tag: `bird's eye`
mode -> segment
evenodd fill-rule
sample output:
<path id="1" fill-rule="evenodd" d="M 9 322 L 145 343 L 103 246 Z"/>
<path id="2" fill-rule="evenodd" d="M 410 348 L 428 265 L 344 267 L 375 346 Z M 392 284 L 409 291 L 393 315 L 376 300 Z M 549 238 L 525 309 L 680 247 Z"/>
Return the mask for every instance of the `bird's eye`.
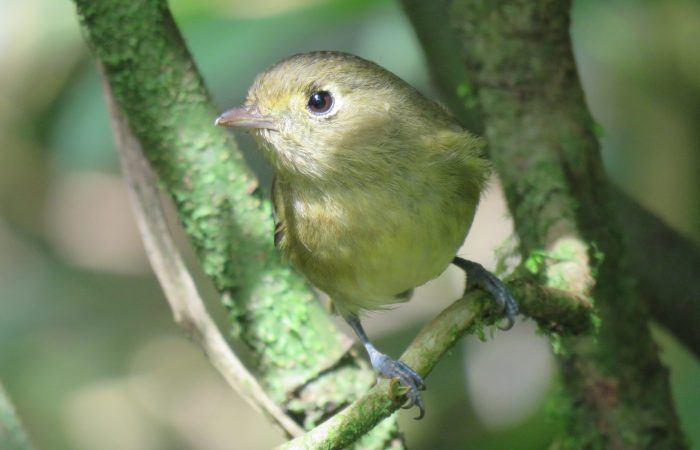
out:
<path id="1" fill-rule="evenodd" d="M 309 98 L 307 105 L 309 110 L 313 113 L 319 115 L 325 114 L 330 111 L 333 105 L 334 101 L 333 97 L 330 92 L 326 91 L 317 91 L 312 94 Z"/>

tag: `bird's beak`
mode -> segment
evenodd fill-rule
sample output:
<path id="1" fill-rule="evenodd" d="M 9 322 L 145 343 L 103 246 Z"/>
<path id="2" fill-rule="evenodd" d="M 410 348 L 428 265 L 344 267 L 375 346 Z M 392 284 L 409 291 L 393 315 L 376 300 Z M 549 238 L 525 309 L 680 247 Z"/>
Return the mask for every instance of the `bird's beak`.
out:
<path id="1" fill-rule="evenodd" d="M 247 106 L 242 107 L 233 108 L 226 111 L 216 118 L 214 125 L 230 127 L 236 127 L 256 129 L 276 129 L 275 122 L 271 117 L 263 115 L 254 107 Z"/>

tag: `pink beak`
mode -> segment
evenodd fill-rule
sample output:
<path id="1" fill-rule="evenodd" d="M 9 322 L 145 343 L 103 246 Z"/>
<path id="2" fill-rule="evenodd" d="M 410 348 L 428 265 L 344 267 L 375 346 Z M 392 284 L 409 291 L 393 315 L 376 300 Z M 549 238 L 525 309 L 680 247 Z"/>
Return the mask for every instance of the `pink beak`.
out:
<path id="1" fill-rule="evenodd" d="M 254 107 L 247 106 L 230 109 L 221 114 L 215 121 L 215 125 L 220 126 L 259 129 L 268 129 L 275 130 L 276 128 L 274 120 L 271 117 L 263 115 Z"/>

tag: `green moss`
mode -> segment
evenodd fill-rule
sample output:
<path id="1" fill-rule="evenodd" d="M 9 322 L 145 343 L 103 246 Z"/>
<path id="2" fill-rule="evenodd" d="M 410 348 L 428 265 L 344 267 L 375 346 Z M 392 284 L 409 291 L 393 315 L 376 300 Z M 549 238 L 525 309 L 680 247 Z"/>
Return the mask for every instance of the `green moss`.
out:
<path id="1" fill-rule="evenodd" d="M 335 373 L 322 371 L 334 366 L 345 354 L 340 335 L 314 297 L 307 284 L 279 258 L 273 244 L 273 224 L 270 201 L 259 197 L 255 178 L 245 164 L 230 133 L 212 124 L 217 112 L 164 0 L 105 0 L 101 1 L 75 0 L 91 49 L 102 65 L 116 101 L 128 118 L 130 128 L 143 145 L 146 155 L 159 177 L 161 185 L 173 199 L 182 225 L 191 242 L 203 270 L 212 280 L 230 314 L 231 335 L 241 339 L 252 351 L 263 382 L 271 396 L 283 404 L 291 398 L 290 394 L 311 380 L 317 381 Z M 356 398 L 367 386 L 351 381 L 345 385 L 336 382 L 338 391 L 332 394 L 347 401 Z M 297 409 L 310 417 L 326 409 L 328 398 L 317 397 L 318 403 L 311 401 Z M 345 375 L 352 380 L 372 375 L 365 366 L 353 365 Z"/>
<path id="2" fill-rule="evenodd" d="M 370 435 L 366 435 L 355 443 L 353 448 L 357 450 L 370 449 L 374 449 L 386 444 L 388 441 L 389 445 L 389 448 L 396 449 L 404 448 L 403 447 L 402 439 L 397 436 L 396 417 L 397 412 L 381 422 L 374 428 L 374 432 Z"/>
<path id="3" fill-rule="evenodd" d="M 603 250 L 597 245 L 595 241 L 591 241 L 589 246 L 591 258 L 590 266 L 591 274 L 594 278 L 598 278 L 597 277 L 599 270 L 605 259 L 605 254 Z"/>
<path id="4" fill-rule="evenodd" d="M 466 109 L 471 109 L 475 108 L 478 104 L 478 98 L 471 85 L 466 80 L 458 85 L 456 93 L 457 97 L 462 100 Z"/>
<path id="5" fill-rule="evenodd" d="M 542 250 L 532 250 L 523 262 L 523 267 L 531 274 L 536 276 L 540 276 L 543 272 L 545 267 L 545 263 L 549 255 L 546 251 Z"/>
<path id="6" fill-rule="evenodd" d="M 602 139 L 605 135 L 605 130 L 603 126 L 598 122 L 594 120 L 591 123 L 591 131 L 598 139 Z"/>
<path id="7" fill-rule="evenodd" d="M 569 34 L 570 2 L 557 0 L 518 0 L 507 2 L 493 2 L 485 0 L 454 0 L 449 3 L 452 25 L 461 40 L 460 56 L 468 72 L 470 91 L 476 92 L 484 116 L 486 136 L 494 164 L 502 181 L 518 234 L 525 268 L 552 286 L 588 295 L 595 300 L 600 321 L 599 333 L 594 337 L 573 338 L 553 336 L 565 374 L 565 387 L 572 405 L 567 438 L 560 442 L 561 448 L 685 448 L 670 398 L 667 377 L 647 329 L 648 318 L 632 287 L 625 265 L 619 228 L 615 222 L 597 141 L 576 70 Z"/>

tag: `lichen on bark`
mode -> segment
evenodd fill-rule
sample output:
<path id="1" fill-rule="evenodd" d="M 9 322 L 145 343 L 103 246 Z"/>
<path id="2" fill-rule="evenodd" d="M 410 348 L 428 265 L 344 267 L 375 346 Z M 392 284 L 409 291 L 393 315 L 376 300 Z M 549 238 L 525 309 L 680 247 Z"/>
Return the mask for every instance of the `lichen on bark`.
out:
<path id="1" fill-rule="evenodd" d="M 557 0 L 494 2 L 479 0 L 455 0 L 448 3 L 451 23 L 462 43 L 461 58 L 480 106 L 491 156 L 503 183 L 524 256 L 544 249 L 550 256 L 575 247 L 574 266 L 556 267 L 562 262 L 553 257 L 540 274 L 548 283 L 590 296 L 598 308 L 601 320 L 599 335 L 595 338 L 566 338 L 561 341 L 566 351 L 559 357 L 568 394 L 572 403 L 568 438 L 560 443 L 565 447 L 578 449 L 601 448 L 686 448 L 671 401 L 667 370 L 661 364 L 648 328 L 648 316 L 641 301 L 635 297 L 623 250 L 623 242 L 611 202 L 610 189 L 602 167 L 598 146 L 577 73 L 569 35 L 570 2 Z"/>
<path id="2" fill-rule="evenodd" d="M 214 126 L 215 110 L 203 81 L 164 0 L 106 0 L 100 1 L 74 0 L 90 47 L 103 66 L 116 102 L 127 116 L 130 129 L 139 140 L 164 189 L 174 201 L 180 221 L 195 250 L 202 268 L 212 280 L 229 310 L 232 330 L 252 351 L 261 380 L 271 396 L 307 426 L 313 426 L 341 405 L 354 399 L 368 388 L 375 377 L 366 364 L 346 355 L 348 348 L 347 338 L 339 333 L 305 281 L 281 261 L 273 245 L 273 225 L 270 202 L 259 195 L 257 180 L 245 164 L 230 133 Z M 301 388 L 310 389 L 319 382 L 333 389 L 317 389 L 315 395 L 296 397 Z M 398 431 L 393 418 L 388 423 L 394 437 Z"/>

